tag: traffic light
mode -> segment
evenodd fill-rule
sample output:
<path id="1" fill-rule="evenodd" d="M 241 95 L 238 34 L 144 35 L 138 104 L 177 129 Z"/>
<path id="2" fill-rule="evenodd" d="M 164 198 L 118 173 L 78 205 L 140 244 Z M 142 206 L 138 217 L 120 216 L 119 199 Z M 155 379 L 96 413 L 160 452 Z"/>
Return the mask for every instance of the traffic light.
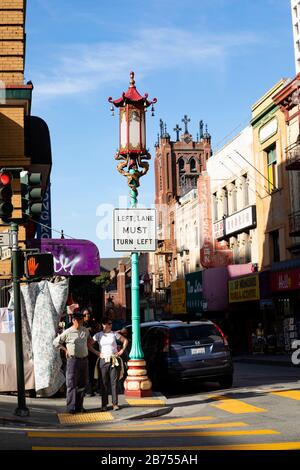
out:
<path id="1" fill-rule="evenodd" d="M 3 220 L 10 219 L 12 215 L 13 209 L 13 205 L 11 200 L 13 195 L 12 188 L 11 183 L 12 185 L 12 176 L 10 172 L 4 171 L 0 171 L 0 216 Z"/>
<path id="2" fill-rule="evenodd" d="M 25 258 L 25 262 L 26 264 L 25 268 L 25 272 L 27 277 L 49 277 L 53 276 L 54 272 L 54 264 L 53 255 L 50 253 L 46 253 L 30 254 L 26 253 Z"/>
<path id="3" fill-rule="evenodd" d="M 41 183 L 42 177 L 41 173 L 32 173 L 28 171 L 21 171 L 20 174 L 21 189 L 22 199 L 22 209 L 23 217 L 28 217 L 39 216 L 42 211 L 42 190 Z"/>

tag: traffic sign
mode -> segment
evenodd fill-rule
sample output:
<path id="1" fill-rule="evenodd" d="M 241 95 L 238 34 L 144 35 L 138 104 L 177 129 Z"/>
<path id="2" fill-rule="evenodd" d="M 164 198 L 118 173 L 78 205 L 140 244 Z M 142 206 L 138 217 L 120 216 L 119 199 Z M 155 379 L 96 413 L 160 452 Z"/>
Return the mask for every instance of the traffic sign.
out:
<path id="1" fill-rule="evenodd" d="M 11 257 L 11 248 L 9 247 L 1 247 L 0 250 L 0 259 L 3 260 L 10 259 Z"/>
<path id="2" fill-rule="evenodd" d="M 0 246 L 5 247 L 10 246 L 10 233 L 8 232 L 1 232 L 0 235 Z"/>
<path id="3" fill-rule="evenodd" d="M 156 209 L 138 209 L 114 209 L 114 251 L 121 252 L 123 251 L 128 252 L 147 252 L 156 250 Z"/>
<path id="4" fill-rule="evenodd" d="M 53 276 L 54 272 L 54 268 L 53 255 L 49 253 L 45 253 L 31 254 L 26 253 L 25 258 L 26 267 L 25 271 L 27 277 L 48 277 Z"/>

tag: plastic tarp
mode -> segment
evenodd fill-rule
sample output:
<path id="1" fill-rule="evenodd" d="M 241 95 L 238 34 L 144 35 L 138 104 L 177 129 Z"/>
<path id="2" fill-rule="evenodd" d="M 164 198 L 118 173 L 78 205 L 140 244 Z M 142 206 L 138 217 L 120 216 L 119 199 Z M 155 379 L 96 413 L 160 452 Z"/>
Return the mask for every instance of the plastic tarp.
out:
<path id="1" fill-rule="evenodd" d="M 59 351 L 53 347 L 53 341 L 56 335 L 60 319 L 64 311 L 68 296 L 68 278 L 58 278 L 58 282 L 43 281 L 30 283 L 21 287 L 22 334 L 23 336 L 23 349 L 28 353 L 29 358 L 33 360 L 35 383 L 35 389 L 38 395 L 46 397 L 53 395 L 59 390 L 65 381 L 64 375 L 61 369 L 62 363 Z M 8 308 L 13 310 L 13 293 Z"/>

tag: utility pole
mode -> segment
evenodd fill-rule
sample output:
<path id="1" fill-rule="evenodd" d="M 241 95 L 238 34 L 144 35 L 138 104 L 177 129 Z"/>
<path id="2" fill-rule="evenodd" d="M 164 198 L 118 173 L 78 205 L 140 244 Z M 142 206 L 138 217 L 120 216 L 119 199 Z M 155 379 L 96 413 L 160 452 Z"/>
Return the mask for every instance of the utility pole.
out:
<path id="1" fill-rule="evenodd" d="M 12 248 L 12 276 L 13 282 L 14 304 L 15 334 L 16 358 L 17 381 L 18 401 L 18 406 L 15 411 L 15 414 L 22 417 L 29 416 L 29 410 L 26 406 L 25 390 L 24 371 L 23 353 L 22 334 L 21 307 L 20 284 L 20 251 L 18 245 L 18 224 L 13 221 L 10 225 L 11 240 Z"/>

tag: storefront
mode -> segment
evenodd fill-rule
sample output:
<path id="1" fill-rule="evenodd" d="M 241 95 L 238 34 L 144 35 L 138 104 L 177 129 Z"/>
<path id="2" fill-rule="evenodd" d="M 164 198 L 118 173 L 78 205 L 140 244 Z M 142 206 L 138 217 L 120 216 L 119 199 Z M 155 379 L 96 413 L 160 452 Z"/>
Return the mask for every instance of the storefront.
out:
<path id="1" fill-rule="evenodd" d="M 186 308 L 190 318 L 196 319 L 202 317 L 203 309 L 203 290 L 202 271 L 191 273 L 185 275 L 186 287 Z"/>
<path id="2" fill-rule="evenodd" d="M 257 327 L 258 323 L 262 322 L 262 313 L 260 309 L 260 286 L 259 273 L 255 273 L 228 281 L 228 290 L 229 318 L 232 330 L 231 341 L 231 346 L 235 354 L 244 353 L 251 353 L 253 350 L 253 335 Z"/>
<path id="3" fill-rule="evenodd" d="M 292 269 L 284 269 L 271 272 L 271 288 L 275 310 L 275 320 L 274 325 L 278 347 L 279 350 L 286 352 L 291 352 L 293 341 L 300 338 L 300 267 Z M 291 263 L 285 262 L 282 267 L 288 267 Z"/>

